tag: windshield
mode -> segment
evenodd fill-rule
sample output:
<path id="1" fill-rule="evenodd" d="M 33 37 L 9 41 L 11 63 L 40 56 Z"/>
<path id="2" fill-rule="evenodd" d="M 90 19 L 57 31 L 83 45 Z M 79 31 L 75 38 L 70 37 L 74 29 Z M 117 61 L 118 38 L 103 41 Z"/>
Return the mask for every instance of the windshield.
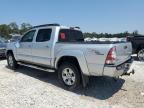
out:
<path id="1" fill-rule="evenodd" d="M 75 42 L 84 41 L 84 38 L 82 32 L 77 30 L 65 29 L 61 29 L 59 33 L 59 41 L 66 42 Z"/>

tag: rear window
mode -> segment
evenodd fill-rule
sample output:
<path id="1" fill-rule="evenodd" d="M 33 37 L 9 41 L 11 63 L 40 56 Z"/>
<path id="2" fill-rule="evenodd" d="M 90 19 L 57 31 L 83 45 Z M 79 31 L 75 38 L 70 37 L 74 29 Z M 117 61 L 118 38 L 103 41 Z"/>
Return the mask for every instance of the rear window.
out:
<path id="1" fill-rule="evenodd" d="M 65 29 L 61 29 L 59 33 L 59 41 L 62 42 L 75 42 L 84 41 L 84 38 L 82 32 L 77 30 Z"/>

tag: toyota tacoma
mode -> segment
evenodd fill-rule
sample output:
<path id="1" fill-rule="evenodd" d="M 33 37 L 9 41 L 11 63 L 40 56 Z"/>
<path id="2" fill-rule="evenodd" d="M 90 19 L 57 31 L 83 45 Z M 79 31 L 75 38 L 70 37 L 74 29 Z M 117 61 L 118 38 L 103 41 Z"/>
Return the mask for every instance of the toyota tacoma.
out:
<path id="1" fill-rule="evenodd" d="M 83 34 L 79 27 L 68 27 L 57 24 L 47 24 L 43 25 L 35 26 L 26 33 L 24 35 L 20 40 L 19 42 L 12 42 L 7 44 L 6 54 L 7 58 L 8 66 L 12 69 L 16 69 L 18 65 L 22 65 L 42 70 L 49 72 L 56 72 L 58 73 L 58 77 L 63 86 L 69 89 L 73 89 L 77 88 L 81 83 L 85 88 L 87 84 L 90 76 L 106 76 L 114 78 L 114 77 L 118 77 L 120 76 L 129 74 L 127 72 L 130 65 L 131 56 L 132 50 L 131 43 L 127 42 L 85 42 L 84 39 Z"/>

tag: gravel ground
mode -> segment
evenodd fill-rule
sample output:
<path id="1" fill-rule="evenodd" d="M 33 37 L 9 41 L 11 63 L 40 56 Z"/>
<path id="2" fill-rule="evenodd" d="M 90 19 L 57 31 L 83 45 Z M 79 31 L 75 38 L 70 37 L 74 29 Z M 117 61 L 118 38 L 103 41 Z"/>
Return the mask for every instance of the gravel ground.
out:
<path id="1" fill-rule="evenodd" d="M 144 108 L 144 63 L 138 62 L 135 61 L 132 66 L 136 71 L 135 75 L 121 77 L 116 83 L 112 78 L 104 77 L 92 77 L 88 86 L 86 89 L 81 89 L 74 92 L 67 91 L 61 88 L 57 79 L 57 77 L 56 73 L 48 73 L 41 71 L 21 66 L 15 72 L 9 69 L 8 70 L 7 64 L 5 60 L 0 60 L 0 108 L 36 108 L 46 108 L 44 107 L 51 108 Z"/>

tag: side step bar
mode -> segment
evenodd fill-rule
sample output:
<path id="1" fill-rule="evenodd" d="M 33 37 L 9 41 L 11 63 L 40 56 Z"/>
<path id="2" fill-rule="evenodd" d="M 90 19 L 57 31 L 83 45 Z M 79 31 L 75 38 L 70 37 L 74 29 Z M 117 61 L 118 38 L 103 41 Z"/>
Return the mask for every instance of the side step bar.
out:
<path id="1" fill-rule="evenodd" d="M 30 65 L 32 64 L 27 64 L 20 62 L 18 62 L 18 64 L 24 66 L 36 69 L 48 72 L 55 72 L 55 69 L 45 68 L 44 66 L 44 68 L 40 66 Z"/>

